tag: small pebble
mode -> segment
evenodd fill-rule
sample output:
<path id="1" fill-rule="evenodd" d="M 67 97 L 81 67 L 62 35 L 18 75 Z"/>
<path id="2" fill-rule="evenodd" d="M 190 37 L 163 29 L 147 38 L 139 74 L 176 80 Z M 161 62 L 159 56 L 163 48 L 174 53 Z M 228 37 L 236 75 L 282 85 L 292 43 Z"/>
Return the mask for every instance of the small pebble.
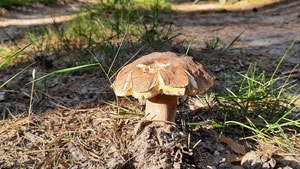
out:
<path id="1" fill-rule="evenodd" d="M 265 154 L 253 151 L 249 152 L 242 158 L 241 165 L 246 169 L 271 169 L 275 167 L 276 163 L 276 161 L 272 158 L 270 154 Z"/>
<path id="2" fill-rule="evenodd" d="M 220 163 L 217 167 L 219 169 L 232 169 L 232 167 L 230 163 L 226 162 L 224 162 Z"/>
<path id="3" fill-rule="evenodd" d="M 216 150 L 215 150 L 213 155 L 215 156 L 219 156 L 221 154 Z"/>
<path id="4" fill-rule="evenodd" d="M 0 92 L 0 101 L 6 100 L 5 99 L 5 92 Z"/>

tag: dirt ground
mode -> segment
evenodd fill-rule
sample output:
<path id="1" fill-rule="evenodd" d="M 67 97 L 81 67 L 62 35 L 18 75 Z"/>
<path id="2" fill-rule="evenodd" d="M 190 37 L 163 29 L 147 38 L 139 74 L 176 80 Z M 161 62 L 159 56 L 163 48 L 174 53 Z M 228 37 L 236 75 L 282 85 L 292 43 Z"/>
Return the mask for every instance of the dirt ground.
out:
<path id="1" fill-rule="evenodd" d="M 3 88 L 6 98 L 14 98 L 7 102 L 0 102 L 0 111 L 11 119 L 0 125 L 0 168 L 19 168 L 19 166 L 38 168 L 42 167 L 47 168 L 59 167 L 70 168 L 215 168 L 242 168 L 240 164 L 242 158 L 246 153 L 256 149 L 255 143 L 224 136 L 219 142 L 216 138 L 220 131 L 211 125 L 186 126 L 186 122 L 209 122 L 213 120 L 210 110 L 196 99 L 190 98 L 186 105 L 180 106 L 176 123 L 180 125 L 162 128 L 153 124 L 140 121 L 140 117 L 124 118 L 117 114 L 117 110 L 102 101 L 108 102 L 114 100 L 114 95 L 108 82 L 99 71 L 91 73 L 80 72 L 69 75 L 54 77 L 47 84 L 47 91 L 35 95 L 34 99 L 35 113 L 31 119 L 15 117 L 16 112 L 21 113 L 28 109 L 30 85 L 25 90 L 22 86 L 31 80 L 32 67 L 24 72 Z M 180 33 L 174 43 L 184 42 L 184 47 L 170 47 L 170 51 L 184 53 L 189 41 L 193 40 L 189 54 L 198 58 L 206 65 L 213 70 L 217 77 L 215 86 L 210 92 L 231 84 L 223 75 L 237 71 L 245 72 L 251 63 L 258 62 L 263 56 L 263 69 L 268 72 L 273 72 L 279 61 L 293 41 L 297 40 L 279 70 L 279 74 L 283 74 L 291 70 L 300 63 L 300 1 L 290 0 L 283 2 L 231 5 L 221 6 L 215 3 L 201 2 L 197 4 L 175 1 L 173 7 L 174 11 L 162 14 L 166 17 L 170 17 L 174 25 L 174 33 Z M 75 11 L 92 4 L 80 2 L 73 4 L 57 4 L 52 6 L 32 8 L 23 8 L 13 11 L 3 11 L 0 17 L 0 41 L 8 41 L 17 37 L 23 28 L 51 23 L 54 13 L 58 22 L 63 22 L 72 18 Z M 269 147 L 270 152 L 264 152 L 250 158 L 261 160 L 260 164 L 272 168 L 275 159 L 277 168 L 300 168 L 299 160 L 290 155 L 278 155 L 269 157 L 276 152 L 275 147 Z M 138 114 L 143 113 L 143 107 L 135 103 L 122 98 L 119 104 Z M 205 43 L 217 37 L 221 39 L 219 46 L 216 50 L 210 51 L 206 49 Z M 5 71 L 5 75 L 1 73 L 0 84 L 5 82 L 17 72 Z M 244 32 L 230 49 L 224 52 L 223 47 L 227 47 L 241 32 Z M 292 78 L 300 85 L 300 73 L 299 68 Z M 39 73 L 39 68 L 35 67 Z"/>
<path id="2" fill-rule="evenodd" d="M 77 12 L 81 9 L 92 5 L 96 3 L 96 0 L 80 0 L 78 1 L 63 2 L 56 4 L 50 4 L 46 5 L 37 3 L 31 6 L 12 7 L 12 9 L 8 10 L 0 8 L 0 41 L 4 41 L 16 38 L 17 35 L 21 33 L 23 29 L 28 28 L 35 26 L 44 25 L 48 24 L 59 23 L 67 21 L 73 18 Z"/>
<path id="3" fill-rule="evenodd" d="M 174 20 L 179 32 L 183 34 L 180 38 L 189 41 L 193 39 L 193 43 L 191 48 L 198 51 L 206 47 L 204 42 L 216 37 L 221 38 L 221 45 L 227 46 L 240 34 L 244 32 L 233 46 L 229 54 L 223 53 L 222 59 L 230 61 L 231 64 L 240 59 L 240 64 L 236 64 L 244 67 L 248 67 L 248 62 L 259 61 L 264 56 L 264 63 L 263 67 L 268 71 L 273 71 L 279 61 L 293 41 L 296 39 L 296 43 L 290 52 L 284 62 L 284 67 L 288 70 L 300 63 L 300 56 L 299 52 L 300 48 L 299 38 L 300 30 L 300 16 L 298 11 L 300 10 L 300 1 L 287 1 L 283 3 L 276 3 L 270 4 L 266 3 L 248 4 L 228 6 L 223 7 L 215 4 L 206 4 L 206 3 L 195 5 L 188 3 L 178 4 L 173 7 L 176 12 L 171 15 Z"/>

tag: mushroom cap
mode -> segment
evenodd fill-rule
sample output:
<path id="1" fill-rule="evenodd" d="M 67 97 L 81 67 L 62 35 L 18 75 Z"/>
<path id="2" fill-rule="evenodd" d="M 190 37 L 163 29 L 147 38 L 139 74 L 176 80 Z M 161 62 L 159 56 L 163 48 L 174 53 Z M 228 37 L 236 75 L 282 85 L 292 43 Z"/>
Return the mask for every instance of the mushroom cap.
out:
<path id="1" fill-rule="evenodd" d="M 191 57 L 170 52 L 156 52 L 146 55 L 123 67 L 117 75 L 113 85 L 116 96 L 132 96 L 138 99 L 148 99 L 160 94 L 179 96 L 203 94 L 213 85 L 215 76 L 206 68 L 201 64 L 194 61 L 192 57 Z"/>

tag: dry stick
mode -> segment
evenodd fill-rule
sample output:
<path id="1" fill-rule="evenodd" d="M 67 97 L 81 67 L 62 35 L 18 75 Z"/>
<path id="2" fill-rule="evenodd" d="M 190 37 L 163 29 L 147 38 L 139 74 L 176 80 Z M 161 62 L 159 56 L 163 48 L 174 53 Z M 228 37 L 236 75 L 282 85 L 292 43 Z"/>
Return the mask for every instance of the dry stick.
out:
<path id="1" fill-rule="evenodd" d="M 188 133 L 188 147 L 187 145 L 188 149 L 190 149 L 190 143 L 191 135 L 192 134 Z"/>
<path id="2" fill-rule="evenodd" d="M 34 61 L 33 63 L 23 69 L 12 77 L 0 86 L 0 88 L 4 87 L 4 86 L 16 77 L 30 67 L 34 64 L 36 63 Z"/>
<path id="3" fill-rule="evenodd" d="M 195 149 L 202 140 L 200 138 L 195 145 L 194 145 L 192 149 Z"/>
<path id="4" fill-rule="evenodd" d="M 64 106 L 56 103 L 50 100 L 49 102 L 54 105 L 60 108 L 67 110 L 71 110 L 71 109 Z"/>
<path id="5" fill-rule="evenodd" d="M 85 112 L 89 111 L 98 110 L 98 108 L 82 109 L 74 109 L 66 107 L 60 104 L 56 103 L 55 102 L 50 100 L 49 102 L 54 105 L 63 109 L 71 111 L 81 112 Z M 43 93 L 44 96 L 49 97 L 49 98 L 57 101 L 63 103 L 63 102 L 58 100 L 54 97 L 53 97 L 46 93 Z"/>
<path id="6" fill-rule="evenodd" d="M 3 129 L 0 130 L 0 137 L 4 135 L 6 133 L 12 130 L 9 129 L 15 129 L 22 125 L 27 124 L 25 123 L 30 123 L 30 119 L 27 117 L 28 118 L 24 118 L 17 121 L 8 126 Z"/>
<path id="7" fill-rule="evenodd" d="M 300 72 L 300 69 L 294 69 L 291 71 L 282 72 L 283 75 L 296 73 L 299 72 Z M 298 63 L 297 66 L 299 65 Z"/>
<path id="8" fill-rule="evenodd" d="M 49 98 L 58 102 L 62 104 L 65 102 L 59 100 L 59 99 L 52 96 L 44 92 L 42 94 L 47 97 L 49 97 Z"/>
<path id="9" fill-rule="evenodd" d="M 53 148 L 55 149 L 50 149 L 38 150 L 34 150 L 22 153 L 19 154 L 23 155 L 34 153 L 37 153 L 51 151 L 64 150 L 66 149 L 64 148 Z"/>
<path id="10" fill-rule="evenodd" d="M 286 85 L 288 81 L 292 75 L 293 73 L 296 69 L 298 65 L 298 63 L 292 70 L 289 74 L 286 80 L 282 86 L 282 87 L 279 93 L 281 93 L 282 93 L 283 90 L 285 85 Z M 277 96 L 279 97 L 280 95 L 280 94 Z M 277 98 L 277 99 L 278 99 L 279 98 Z"/>
<path id="11" fill-rule="evenodd" d="M 34 68 L 32 74 L 33 81 L 31 91 L 30 104 L 28 117 L 30 118 L 32 113 L 32 109 L 33 97 L 34 87 L 35 73 L 36 72 Z"/>
<path id="12" fill-rule="evenodd" d="M 178 104 L 177 107 L 178 108 L 185 104 L 188 100 L 189 102 L 189 98 L 187 97 L 186 96 L 185 100 Z M 179 100 L 180 102 L 180 99 Z"/>
<path id="13" fill-rule="evenodd" d="M 49 102 L 54 105 L 63 109 L 71 111 L 80 112 L 85 112 L 89 111 L 98 110 L 98 108 L 83 109 L 74 109 L 66 107 L 60 104 L 56 103 L 55 102 L 50 100 Z M 50 98 L 50 99 L 57 100 L 57 99 L 53 97 L 46 93 L 43 93 L 43 95 Z M 60 100 L 59 102 L 61 102 Z"/>
<path id="14" fill-rule="evenodd" d="M 125 151 L 129 151 L 129 149 L 119 149 L 121 150 L 110 151 L 112 152 L 107 152 L 107 154 L 112 154 L 118 152 Z M 99 158 L 99 160 L 102 160 L 104 158 L 105 154 L 104 152 Z"/>
<path id="15" fill-rule="evenodd" d="M 12 113 L 9 108 L 6 108 L 6 109 L 15 121 L 17 120 L 17 119 Z"/>

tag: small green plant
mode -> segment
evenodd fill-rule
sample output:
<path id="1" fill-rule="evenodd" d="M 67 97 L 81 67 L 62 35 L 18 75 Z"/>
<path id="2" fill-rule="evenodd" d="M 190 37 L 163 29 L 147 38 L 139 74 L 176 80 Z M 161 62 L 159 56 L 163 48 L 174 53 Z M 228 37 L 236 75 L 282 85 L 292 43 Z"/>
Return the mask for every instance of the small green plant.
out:
<path id="1" fill-rule="evenodd" d="M 129 58 L 123 57 L 118 57 L 121 48 L 124 42 L 130 45 L 135 43 L 141 45 L 137 41 L 141 40 L 146 47 L 160 48 L 177 36 L 170 36 L 171 32 L 171 24 L 164 21 L 160 16 L 160 11 L 170 9 L 170 4 L 163 0 L 133 0 L 129 1 L 121 0 L 116 0 L 112 1 L 103 1 L 92 8 L 82 10 L 74 19 L 66 23 L 61 24 L 57 24 L 53 17 L 53 24 L 49 26 L 30 30 L 24 36 L 26 40 L 30 39 L 36 41 L 30 54 L 35 57 L 36 62 L 40 57 L 43 74 L 30 83 L 35 83 L 36 81 L 43 80 L 44 88 L 46 91 L 46 81 L 49 76 L 64 73 L 68 73 L 72 71 L 77 71 L 89 67 L 94 67 L 98 65 L 107 78 L 110 84 L 112 84 L 110 76 L 114 73 L 114 69 L 119 67 Z M 55 59 L 61 59 L 64 64 L 60 70 L 49 72 L 44 68 L 46 57 L 55 55 Z M 62 50 L 65 56 L 59 55 Z M 37 87 L 41 86 L 38 82 Z"/>
<path id="2" fill-rule="evenodd" d="M 218 37 L 216 37 L 210 40 L 208 40 L 204 42 L 205 44 L 205 49 L 209 51 L 213 51 L 217 49 L 219 46 L 220 41 L 221 43 L 221 39 Z"/>
<path id="3" fill-rule="evenodd" d="M 70 143 L 72 139 L 70 136 L 68 136 L 62 139 L 62 143 L 65 144 Z"/>
<path id="4" fill-rule="evenodd" d="M 169 25 L 164 25 L 161 27 L 151 27 L 150 29 L 145 25 L 144 27 L 146 28 L 141 32 L 143 32 L 141 36 L 141 40 L 144 44 L 148 45 L 154 49 L 157 50 L 163 46 L 164 46 L 173 39 L 180 35 L 181 34 L 173 34 L 172 31 L 172 26 L 171 24 Z"/>
<path id="5" fill-rule="evenodd" d="M 0 46 L 0 61 L 7 56 L 11 55 L 15 52 L 12 52 L 16 50 L 15 49 L 13 46 L 8 45 L 4 45 L 4 43 L 2 44 L 0 44 L 1 48 Z"/>
<path id="6" fill-rule="evenodd" d="M 128 1 L 122 0 L 115 0 L 111 1 L 103 1 L 92 8 L 84 9 L 72 20 L 66 23 L 60 24 L 56 23 L 55 18 L 53 18 L 53 24 L 49 26 L 37 29 L 32 29 L 25 33 L 24 39 L 36 40 L 33 50 L 29 54 L 35 58 L 43 58 L 40 60 L 46 60 L 47 56 L 55 54 L 59 58 L 61 51 L 72 51 L 77 50 L 78 52 L 73 52 L 69 55 L 64 55 L 62 59 L 68 61 L 65 66 L 73 66 L 76 61 L 76 65 L 89 63 L 92 61 L 87 57 L 82 57 L 87 55 L 86 49 L 91 50 L 105 66 L 111 62 L 121 37 L 123 37 L 126 33 L 126 37 L 125 41 L 129 42 L 134 42 L 137 40 L 141 40 L 145 45 L 150 46 L 156 49 L 163 46 L 177 36 L 171 34 L 171 24 L 163 20 L 160 16 L 161 11 L 170 9 L 170 4 L 163 0 L 153 0 L 149 1 L 143 0 L 132 0 Z M 123 62 L 119 58 L 117 62 Z"/>
<path id="7" fill-rule="evenodd" d="M 250 137 L 245 138 L 257 138 L 261 139 L 265 142 L 275 144 L 281 147 L 283 151 L 289 151 L 294 153 L 299 150 L 295 150 L 291 142 L 294 142 L 300 130 L 300 125 L 299 112 L 300 105 L 295 102 L 300 99 L 300 94 L 296 94 L 288 97 L 283 93 L 297 86 L 291 82 L 288 82 L 289 76 L 279 77 L 281 76 L 276 77 L 277 70 L 285 57 L 292 47 L 294 43 L 294 41 L 280 61 L 273 73 L 269 78 L 264 71 L 260 72 L 256 65 L 250 66 L 246 74 L 237 73 L 243 78 L 238 87 L 230 89 L 226 88 L 227 93 L 220 93 L 216 95 L 215 99 L 220 110 L 226 113 L 226 117 L 225 126 L 232 128 L 232 126 L 237 125 L 241 126 L 251 132 L 239 133 Z M 280 80 L 287 78 L 287 79 L 282 85 L 278 86 Z M 293 137 L 287 137 L 285 133 L 292 133 Z M 253 131 L 255 136 L 251 136 Z M 237 129 L 237 132 L 242 130 Z"/>

